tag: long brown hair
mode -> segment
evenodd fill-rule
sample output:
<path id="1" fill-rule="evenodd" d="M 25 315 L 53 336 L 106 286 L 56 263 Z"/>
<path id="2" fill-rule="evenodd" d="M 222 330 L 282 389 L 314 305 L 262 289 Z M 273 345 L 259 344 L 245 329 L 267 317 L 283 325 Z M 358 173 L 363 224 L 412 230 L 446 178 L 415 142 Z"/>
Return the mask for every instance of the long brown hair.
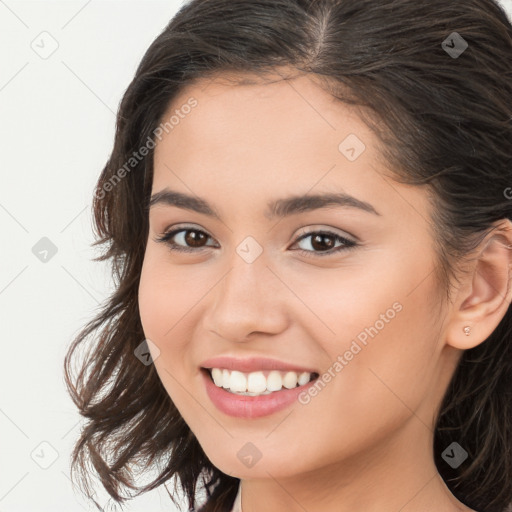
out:
<path id="1" fill-rule="evenodd" d="M 144 339 L 138 308 L 138 287 L 148 233 L 148 203 L 152 183 L 154 142 L 164 113 L 180 91 L 195 80 L 217 74 L 265 76 L 271 70 L 288 68 L 319 77 L 333 96 L 370 113 L 365 120 L 382 141 L 382 154 L 398 181 L 429 188 L 435 208 L 433 224 L 439 276 L 449 298 L 450 278 L 455 277 L 458 260 L 477 246 L 498 219 L 512 219 L 512 204 L 506 191 L 512 186 L 512 27 L 503 9 L 491 0 L 258 0 L 194 0 L 186 2 L 148 49 L 124 95 L 118 111 L 113 150 L 99 178 L 93 200 L 96 245 L 107 246 L 97 261 L 109 260 L 117 287 L 96 317 L 85 326 L 71 344 L 64 363 L 66 384 L 74 402 L 87 421 L 72 453 L 72 478 L 78 470 L 80 488 L 90 496 L 93 471 L 117 504 L 134 496 L 121 493 L 134 489 L 139 495 L 176 477 L 193 509 L 196 505 L 196 489 L 201 482 L 208 496 L 203 511 L 229 511 L 240 480 L 223 473 L 211 464 L 165 390 L 153 365 L 144 365 L 133 353 Z M 435 464 L 451 492 L 466 505 L 484 512 L 502 512 L 512 501 L 512 314 L 510 308 L 488 340 L 464 352 L 441 405 L 434 435 Z M 455 470 L 441 459 L 441 452 L 455 440 L 469 453 L 469 459 Z M 138 486 L 135 468 L 158 468 L 158 476 L 148 484 Z M 133 159 L 143 145 L 150 149 L 146 157 Z M 72 377 L 74 360 L 78 365 L 76 376 Z"/>

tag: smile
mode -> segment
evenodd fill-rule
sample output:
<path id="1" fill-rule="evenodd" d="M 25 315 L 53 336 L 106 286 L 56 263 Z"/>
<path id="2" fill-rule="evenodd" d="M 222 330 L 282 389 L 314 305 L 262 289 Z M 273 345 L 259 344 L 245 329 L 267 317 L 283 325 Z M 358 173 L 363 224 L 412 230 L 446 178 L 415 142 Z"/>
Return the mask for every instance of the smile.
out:
<path id="1" fill-rule="evenodd" d="M 314 378 L 319 376 L 315 373 L 305 372 L 298 373 L 294 371 L 256 371 L 248 373 L 232 370 L 217 368 L 211 368 L 210 371 L 212 378 L 216 386 L 228 390 L 229 392 L 242 394 L 248 396 L 256 396 L 281 391 L 283 387 L 287 389 L 291 389 L 308 383 Z"/>
<path id="2" fill-rule="evenodd" d="M 201 372 L 206 388 L 207 395 L 215 406 L 226 415 L 242 418 L 256 418 L 270 415 L 287 407 L 297 400 L 299 394 L 313 384 L 319 375 L 315 373 L 303 372 L 299 374 L 295 372 L 265 371 L 257 371 L 246 374 L 235 370 L 231 371 L 226 369 L 214 368 L 210 369 L 202 368 Z"/>

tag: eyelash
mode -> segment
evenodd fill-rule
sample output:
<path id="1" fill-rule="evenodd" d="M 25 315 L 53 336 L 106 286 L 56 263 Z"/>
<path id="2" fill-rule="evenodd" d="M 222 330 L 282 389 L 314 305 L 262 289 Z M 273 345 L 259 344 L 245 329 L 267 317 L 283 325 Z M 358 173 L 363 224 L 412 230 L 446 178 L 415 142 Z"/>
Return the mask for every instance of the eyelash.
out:
<path id="1" fill-rule="evenodd" d="M 319 231 L 313 231 L 302 234 L 299 238 L 295 240 L 294 245 L 304 239 L 317 234 L 332 236 L 335 240 L 344 244 L 336 248 L 321 252 L 301 249 L 294 249 L 298 252 L 310 258 L 312 253 L 321 257 L 332 255 L 344 251 L 348 251 L 356 248 L 359 244 L 351 240 L 345 238 L 333 232 L 322 230 Z M 155 238 L 157 242 L 165 243 L 169 248 L 171 250 L 185 253 L 202 252 L 206 247 L 198 248 L 184 247 L 170 241 L 172 237 L 183 231 L 193 231 L 207 235 L 204 231 L 193 228 L 178 228 L 164 234 L 160 237 Z"/>

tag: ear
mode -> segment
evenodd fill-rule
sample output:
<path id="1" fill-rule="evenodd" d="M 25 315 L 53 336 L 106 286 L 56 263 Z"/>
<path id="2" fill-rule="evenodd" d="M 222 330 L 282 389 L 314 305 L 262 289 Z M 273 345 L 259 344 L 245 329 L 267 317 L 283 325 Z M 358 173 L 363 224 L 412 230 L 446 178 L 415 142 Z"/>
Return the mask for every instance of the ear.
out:
<path id="1" fill-rule="evenodd" d="M 496 328 L 506 313 L 512 300 L 511 274 L 512 262 L 512 222 L 507 219 L 497 223 L 495 228 L 481 243 L 475 252 L 477 256 L 472 260 L 467 273 L 459 289 L 458 295 L 454 303 L 454 307 L 446 333 L 446 343 L 453 347 L 464 350 L 473 348 L 486 340 Z M 464 327 L 471 328 L 468 336 L 464 331 Z"/>

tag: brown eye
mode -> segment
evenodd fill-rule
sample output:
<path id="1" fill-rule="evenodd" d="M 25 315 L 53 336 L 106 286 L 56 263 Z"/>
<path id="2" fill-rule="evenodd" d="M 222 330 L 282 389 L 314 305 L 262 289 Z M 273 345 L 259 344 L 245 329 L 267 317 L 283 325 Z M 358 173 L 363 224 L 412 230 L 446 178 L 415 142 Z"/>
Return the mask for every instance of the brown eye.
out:
<path id="1" fill-rule="evenodd" d="M 312 237 L 311 241 L 311 245 L 313 248 L 321 251 L 326 250 L 333 248 L 335 244 L 334 237 L 329 235 L 321 234 L 317 234 Z"/>
<path id="2" fill-rule="evenodd" d="M 358 243 L 343 237 L 335 233 L 327 231 L 317 231 L 302 235 L 296 242 L 297 243 L 309 238 L 311 239 L 310 245 L 312 250 L 298 249 L 299 252 L 308 256 L 326 256 L 335 254 L 342 251 L 346 251 L 357 247 Z M 212 238 L 208 234 L 201 230 L 192 228 L 179 228 L 166 233 L 162 237 L 155 239 L 159 242 L 165 243 L 172 251 L 185 252 L 199 252 L 214 245 L 206 244 L 207 240 Z M 336 247 L 336 242 L 342 243 Z"/>
<path id="3" fill-rule="evenodd" d="M 202 232 L 195 230 L 186 230 L 185 233 L 184 239 L 187 244 L 193 247 L 201 247 L 203 243 L 208 237 Z"/>
<path id="4" fill-rule="evenodd" d="M 313 255 L 322 256 L 332 255 L 341 251 L 353 249 L 358 245 L 358 243 L 343 237 L 335 233 L 327 231 L 318 231 L 312 232 L 303 235 L 298 239 L 296 243 L 301 242 L 306 239 L 311 239 L 309 244 L 313 250 L 297 249 L 303 254 L 309 256 Z M 340 246 L 335 246 L 336 242 L 341 242 Z"/>
<path id="5" fill-rule="evenodd" d="M 192 252 L 199 252 L 204 248 L 209 247 L 204 243 L 211 237 L 201 230 L 190 228 L 179 228 L 166 233 L 161 237 L 157 238 L 157 241 L 167 244 L 171 250 L 175 251 Z"/>

